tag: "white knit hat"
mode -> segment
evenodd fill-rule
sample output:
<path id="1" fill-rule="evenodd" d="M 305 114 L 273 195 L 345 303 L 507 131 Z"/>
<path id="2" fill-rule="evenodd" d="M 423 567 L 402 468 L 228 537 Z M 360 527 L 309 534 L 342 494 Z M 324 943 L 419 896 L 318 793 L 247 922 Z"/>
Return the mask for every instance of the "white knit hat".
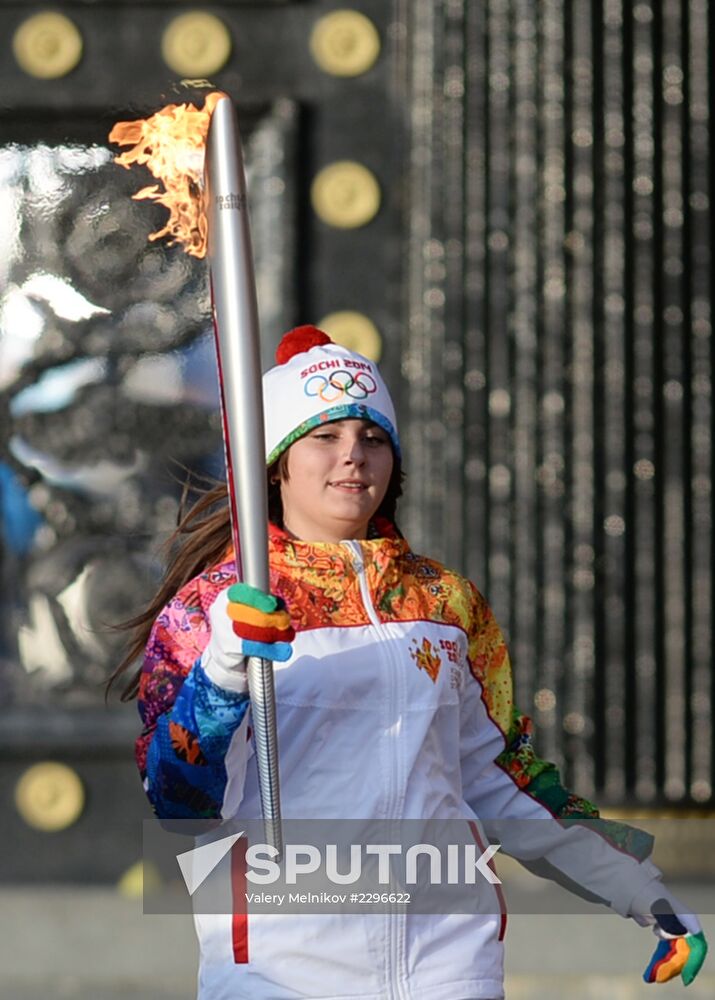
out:
<path id="1" fill-rule="evenodd" d="M 323 422 L 352 418 L 371 420 L 389 434 L 396 456 L 401 456 L 393 404 L 386 386 L 374 362 L 331 341 L 327 334 L 312 326 L 300 326 L 284 336 L 276 352 L 277 365 L 263 375 L 263 391 L 267 465 L 271 465 L 292 443 Z"/>

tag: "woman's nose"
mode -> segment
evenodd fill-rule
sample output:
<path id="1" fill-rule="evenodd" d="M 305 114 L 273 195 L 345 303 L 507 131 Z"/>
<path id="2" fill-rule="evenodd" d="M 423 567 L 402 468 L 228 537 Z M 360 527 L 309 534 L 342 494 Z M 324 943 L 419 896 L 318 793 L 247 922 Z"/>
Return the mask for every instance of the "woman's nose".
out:
<path id="1" fill-rule="evenodd" d="M 353 462 L 356 464 L 361 464 L 364 462 L 365 454 L 365 450 L 362 442 L 358 439 L 346 441 L 344 452 L 344 459 L 348 462 Z"/>

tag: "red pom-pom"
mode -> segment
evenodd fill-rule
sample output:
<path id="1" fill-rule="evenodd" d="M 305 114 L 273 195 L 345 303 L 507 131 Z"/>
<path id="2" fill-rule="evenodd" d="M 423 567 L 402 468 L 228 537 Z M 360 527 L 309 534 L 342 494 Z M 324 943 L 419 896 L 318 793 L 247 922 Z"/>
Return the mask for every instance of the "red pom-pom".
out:
<path id="1" fill-rule="evenodd" d="M 326 333 L 311 325 L 303 325 L 292 330 L 284 335 L 276 350 L 275 359 L 277 364 L 284 364 L 296 355 L 317 346 L 331 344 L 332 340 Z"/>

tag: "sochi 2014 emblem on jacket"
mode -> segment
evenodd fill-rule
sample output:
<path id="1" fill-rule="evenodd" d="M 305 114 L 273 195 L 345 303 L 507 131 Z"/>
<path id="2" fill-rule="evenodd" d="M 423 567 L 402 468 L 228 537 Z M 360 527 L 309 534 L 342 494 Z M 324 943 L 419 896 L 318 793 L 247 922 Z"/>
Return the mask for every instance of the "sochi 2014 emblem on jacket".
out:
<path id="1" fill-rule="evenodd" d="M 413 638 L 410 650 L 410 655 L 417 664 L 420 669 L 425 670 L 428 675 L 434 683 L 436 683 L 441 665 L 441 658 L 428 638 L 423 638 L 421 648 L 418 644 L 417 640 Z"/>

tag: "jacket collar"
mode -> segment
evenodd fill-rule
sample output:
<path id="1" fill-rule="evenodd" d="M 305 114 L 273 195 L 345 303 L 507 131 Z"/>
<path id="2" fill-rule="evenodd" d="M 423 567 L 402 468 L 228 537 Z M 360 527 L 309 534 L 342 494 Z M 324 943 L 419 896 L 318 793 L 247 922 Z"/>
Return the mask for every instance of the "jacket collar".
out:
<path id="1" fill-rule="evenodd" d="M 275 567 L 288 569 L 307 565 L 328 571 L 335 571 L 350 557 L 344 542 L 307 542 L 292 537 L 284 530 L 270 523 L 269 528 L 269 549 L 271 562 Z M 384 565 L 409 552 L 409 546 L 391 522 L 386 519 L 378 518 L 375 523 L 377 537 L 353 541 L 360 546 L 365 564 Z"/>
<path id="2" fill-rule="evenodd" d="M 315 570 L 330 572 L 346 572 L 352 561 L 344 542 L 307 542 L 294 538 L 282 528 L 269 522 L 269 556 L 272 569 L 288 571 L 294 568 L 309 567 Z M 360 547 L 364 563 L 376 566 L 381 575 L 388 571 L 389 564 L 410 552 L 409 545 L 394 524 L 385 518 L 375 518 L 373 524 L 378 537 L 370 537 L 365 540 L 354 540 Z M 230 545 L 222 557 L 220 566 L 235 571 L 233 545 Z"/>

